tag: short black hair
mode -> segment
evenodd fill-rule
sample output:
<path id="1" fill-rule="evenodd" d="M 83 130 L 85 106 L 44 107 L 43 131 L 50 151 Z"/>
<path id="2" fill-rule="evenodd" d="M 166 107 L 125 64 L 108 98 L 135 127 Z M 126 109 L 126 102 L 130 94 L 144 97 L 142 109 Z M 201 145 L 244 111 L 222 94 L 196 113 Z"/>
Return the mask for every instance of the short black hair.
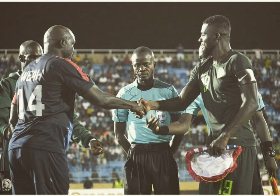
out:
<path id="1" fill-rule="evenodd" d="M 230 36 L 231 29 L 231 25 L 229 20 L 226 16 L 220 15 L 213 15 L 215 16 L 211 16 L 207 18 L 203 21 L 204 24 L 213 25 L 220 29 L 225 33 L 228 33 Z"/>

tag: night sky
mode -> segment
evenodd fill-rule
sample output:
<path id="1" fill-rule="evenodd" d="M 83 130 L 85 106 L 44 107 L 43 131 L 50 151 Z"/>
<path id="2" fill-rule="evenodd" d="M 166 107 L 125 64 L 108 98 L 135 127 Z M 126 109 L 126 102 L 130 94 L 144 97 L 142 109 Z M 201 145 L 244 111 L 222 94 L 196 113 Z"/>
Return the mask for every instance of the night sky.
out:
<path id="1" fill-rule="evenodd" d="M 130 2 L 122 3 L 89 2 L 81 3 L 70 2 L 44 3 L 24 2 L 26 3 L 0 3 L 0 18 L 1 24 L 0 35 L 0 49 L 15 49 L 25 40 L 32 39 L 42 44 L 43 36 L 44 32 L 52 25 L 59 24 L 69 27 L 75 33 L 77 42 L 74 48 L 85 49 L 129 49 L 144 45 L 154 49 L 174 49 L 181 42 L 186 49 L 194 49 L 198 48 L 198 41 L 202 21 L 209 16 L 217 14 L 221 14 L 229 17 L 232 27 L 232 36 L 231 44 L 234 49 L 280 49 L 280 2 L 269 3 L 253 2 L 246 3 L 236 2 L 227 3 L 215 2 L 210 2 L 206 3 L 200 2 L 184 2 L 170 3 L 166 2 L 158 3 L 134 3 Z"/>

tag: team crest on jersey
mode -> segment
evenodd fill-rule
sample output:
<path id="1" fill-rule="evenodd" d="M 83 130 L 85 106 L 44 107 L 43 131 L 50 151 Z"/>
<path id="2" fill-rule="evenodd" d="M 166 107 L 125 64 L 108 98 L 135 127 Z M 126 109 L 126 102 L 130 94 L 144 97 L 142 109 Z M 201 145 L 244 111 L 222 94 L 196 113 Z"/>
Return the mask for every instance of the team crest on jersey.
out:
<path id="1" fill-rule="evenodd" d="M 204 72 L 201 76 L 201 81 L 204 87 L 203 91 L 206 92 L 208 89 L 210 81 L 210 77 L 207 72 L 205 74 Z"/>

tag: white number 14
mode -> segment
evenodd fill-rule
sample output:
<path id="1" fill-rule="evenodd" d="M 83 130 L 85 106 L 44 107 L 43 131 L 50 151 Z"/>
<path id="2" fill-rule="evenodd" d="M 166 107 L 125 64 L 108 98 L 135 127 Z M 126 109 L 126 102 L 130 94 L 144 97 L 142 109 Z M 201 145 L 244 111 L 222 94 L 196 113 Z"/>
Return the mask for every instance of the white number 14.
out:
<path id="1" fill-rule="evenodd" d="M 27 111 L 35 111 L 35 115 L 38 116 L 42 116 L 42 112 L 45 108 L 45 105 L 41 103 L 42 95 L 42 85 L 37 85 L 31 95 L 28 101 L 28 104 Z M 23 119 L 24 117 L 24 106 L 23 97 L 23 93 L 22 89 L 20 89 L 18 90 L 19 104 L 19 119 Z M 36 101 L 36 103 L 34 105 L 33 103 L 35 99 Z"/>

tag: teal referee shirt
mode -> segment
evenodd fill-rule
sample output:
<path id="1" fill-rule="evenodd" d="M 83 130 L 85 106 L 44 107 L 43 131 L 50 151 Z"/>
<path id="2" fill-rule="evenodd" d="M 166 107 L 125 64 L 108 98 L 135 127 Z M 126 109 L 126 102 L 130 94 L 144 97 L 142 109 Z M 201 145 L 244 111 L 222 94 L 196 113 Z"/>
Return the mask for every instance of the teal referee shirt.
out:
<path id="1" fill-rule="evenodd" d="M 171 123 L 171 114 L 168 112 L 158 111 L 152 110 L 147 113 L 144 117 L 140 119 L 135 117 L 137 116 L 129 110 L 125 109 L 116 109 L 112 111 L 112 120 L 115 122 L 127 122 L 127 127 L 126 125 L 127 131 L 128 141 L 131 143 L 139 143 L 143 144 L 152 143 L 159 143 L 168 142 L 172 139 L 172 135 L 157 135 L 152 132 L 152 130 L 147 127 L 146 120 L 150 118 L 151 116 L 155 116 L 159 118 L 159 122 L 160 126 L 167 125 Z M 117 97 L 127 100 L 133 101 L 137 101 L 141 99 L 157 101 L 155 100 L 163 100 L 178 97 L 177 91 L 174 86 L 166 83 L 157 79 L 154 79 L 154 85 L 151 89 L 143 91 L 137 88 L 137 82 L 136 80 L 132 83 L 120 89 L 117 95 Z"/>

